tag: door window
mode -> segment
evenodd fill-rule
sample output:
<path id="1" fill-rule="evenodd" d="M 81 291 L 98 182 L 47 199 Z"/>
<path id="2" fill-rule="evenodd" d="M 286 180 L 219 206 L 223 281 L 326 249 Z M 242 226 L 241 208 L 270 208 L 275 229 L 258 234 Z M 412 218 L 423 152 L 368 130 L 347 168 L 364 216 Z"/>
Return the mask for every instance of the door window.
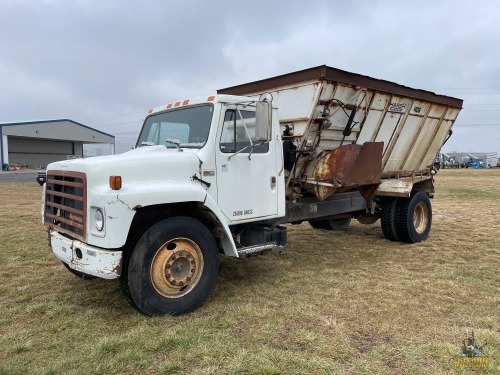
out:
<path id="1" fill-rule="evenodd" d="M 267 153 L 269 149 L 269 144 L 256 140 L 255 135 L 255 128 L 256 122 L 255 111 L 237 110 L 232 109 L 225 112 L 223 127 L 220 143 L 220 150 L 224 153 L 235 153 L 239 151 L 243 153 Z M 252 151 L 252 145 L 254 146 Z"/>

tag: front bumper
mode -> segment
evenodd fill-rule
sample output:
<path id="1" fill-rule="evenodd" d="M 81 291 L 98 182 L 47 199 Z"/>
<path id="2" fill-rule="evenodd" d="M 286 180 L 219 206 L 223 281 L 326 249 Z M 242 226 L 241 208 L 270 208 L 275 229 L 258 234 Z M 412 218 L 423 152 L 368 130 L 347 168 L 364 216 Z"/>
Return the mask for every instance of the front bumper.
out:
<path id="1" fill-rule="evenodd" d="M 114 279 L 119 277 L 121 273 L 122 251 L 111 251 L 88 245 L 80 241 L 68 238 L 57 232 L 50 230 L 49 235 L 50 247 L 55 256 L 74 270 L 105 279 Z"/>

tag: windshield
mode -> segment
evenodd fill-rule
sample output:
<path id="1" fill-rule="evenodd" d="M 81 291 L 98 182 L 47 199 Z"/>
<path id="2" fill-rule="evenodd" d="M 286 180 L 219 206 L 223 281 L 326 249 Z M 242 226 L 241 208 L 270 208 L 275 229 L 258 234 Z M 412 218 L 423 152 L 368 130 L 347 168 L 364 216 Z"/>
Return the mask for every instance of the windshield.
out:
<path id="1" fill-rule="evenodd" d="M 137 147 L 153 145 L 164 145 L 168 148 L 177 148 L 176 142 L 180 147 L 187 148 L 202 148 L 207 141 L 213 112 L 213 105 L 209 104 L 197 106 L 181 108 L 151 116 L 147 118 L 143 127 L 137 143 Z"/>

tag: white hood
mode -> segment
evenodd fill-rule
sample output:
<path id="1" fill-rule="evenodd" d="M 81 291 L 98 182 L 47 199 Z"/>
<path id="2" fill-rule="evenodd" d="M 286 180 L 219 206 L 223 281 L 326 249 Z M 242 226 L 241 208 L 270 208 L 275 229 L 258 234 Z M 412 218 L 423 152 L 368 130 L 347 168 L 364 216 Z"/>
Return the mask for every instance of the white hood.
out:
<path id="1" fill-rule="evenodd" d="M 188 181 L 190 177 L 199 172 L 201 162 L 197 155 L 190 151 L 179 152 L 177 149 L 168 149 L 162 146 L 150 146 L 138 148 L 122 154 L 81 159 L 76 159 L 52 163 L 47 167 L 47 171 L 54 170 L 80 172 L 85 173 L 87 177 L 87 183 L 91 186 L 93 185 L 108 184 L 109 176 L 121 176 L 124 184 L 128 182 L 155 181 L 164 181 L 168 180 L 183 181 Z"/>

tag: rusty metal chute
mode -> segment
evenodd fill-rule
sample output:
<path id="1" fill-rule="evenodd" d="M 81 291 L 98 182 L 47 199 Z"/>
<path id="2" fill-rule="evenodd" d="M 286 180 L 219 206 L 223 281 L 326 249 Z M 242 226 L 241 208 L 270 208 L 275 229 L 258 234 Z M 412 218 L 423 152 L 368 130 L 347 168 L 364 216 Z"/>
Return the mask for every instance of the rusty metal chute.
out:
<path id="1" fill-rule="evenodd" d="M 358 188 L 366 200 L 370 201 L 376 188 L 381 183 L 381 166 L 383 142 L 367 142 L 362 145 L 353 144 L 341 146 L 333 150 L 320 153 L 316 158 L 312 160 L 305 169 L 303 184 L 308 191 L 316 195 L 319 200 L 323 201 L 334 193 L 348 191 Z"/>

